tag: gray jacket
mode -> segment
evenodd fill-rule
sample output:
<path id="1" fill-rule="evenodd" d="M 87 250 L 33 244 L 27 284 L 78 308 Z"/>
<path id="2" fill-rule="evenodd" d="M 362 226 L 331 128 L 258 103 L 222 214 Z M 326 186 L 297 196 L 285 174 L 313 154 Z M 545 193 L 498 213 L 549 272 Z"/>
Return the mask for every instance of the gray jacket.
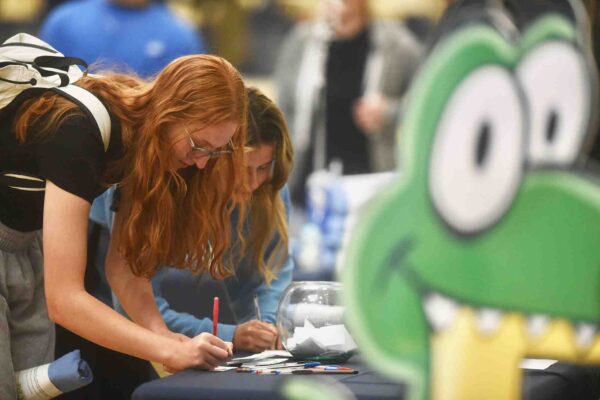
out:
<path id="1" fill-rule="evenodd" d="M 303 23 L 294 28 L 282 45 L 275 73 L 278 103 L 287 118 L 294 143 L 296 164 L 293 171 L 299 172 L 303 170 L 303 166 L 312 156 L 315 169 L 325 168 L 325 161 L 324 70 L 328 48 L 328 36 L 319 23 Z M 390 106 L 386 114 L 384 129 L 381 133 L 368 135 L 370 164 L 373 172 L 393 169 L 396 165 L 396 125 L 400 110 L 400 102 L 419 60 L 421 49 L 413 35 L 400 22 L 375 22 L 371 24 L 370 36 L 371 45 L 363 78 L 363 95 L 378 93 L 386 97 Z M 289 183 L 293 186 L 300 178 L 293 173 Z M 312 140 L 315 144 L 313 154 L 307 154 Z"/>

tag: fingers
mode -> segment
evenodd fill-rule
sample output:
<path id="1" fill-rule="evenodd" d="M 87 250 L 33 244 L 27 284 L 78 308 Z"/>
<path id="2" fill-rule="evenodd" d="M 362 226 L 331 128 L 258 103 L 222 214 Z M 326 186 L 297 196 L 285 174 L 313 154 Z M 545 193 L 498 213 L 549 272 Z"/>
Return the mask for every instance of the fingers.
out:
<path id="1" fill-rule="evenodd" d="M 271 332 L 275 335 L 279 334 L 275 326 L 269 323 L 265 322 L 260 322 L 262 326 L 266 327 L 264 328 Z"/>
<path id="2" fill-rule="evenodd" d="M 225 361 L 230 356 L 231 352 L 230 346 L 225 342 L 219 338 L 210 334 L 206 333 L 202 333 L 192 339 L 194 343 L 197 347 L 198 351 L 202 352 L 205 356 L 209 356 L 217 360 L 217 365 Z"/>
<path id="3" fill-rule="evenodd" d="M 268 349 L 272 349 L 274 347 L 277 336 L 277 331 L 275 327 L 268 323 L 255 320 L 251 320 L 238 326 L 234 335 L 234 340 L 233 342 L 237 350 L 245 351 L 258 352 Z"/>
<path id="4" fill-rule="evenodd" d="M 209 354 L 207 354 L 204 359 L 204 362 L 200 367 L 204 369 L 213 369 L 223 363 L 219 359 L 214 357 Z"/>
<path id="5" fill-rule="evenodd" d="M 224 354 L 228 353 L 228 346 L 226 342 L 219 338 L 215 336 L 208 333 L 203 333 L 198 336 L 195 338 L 200 338 L 197 340 L 200 340 L 205 341 L 211 345 L 216 347 L 222 350 Z"/>

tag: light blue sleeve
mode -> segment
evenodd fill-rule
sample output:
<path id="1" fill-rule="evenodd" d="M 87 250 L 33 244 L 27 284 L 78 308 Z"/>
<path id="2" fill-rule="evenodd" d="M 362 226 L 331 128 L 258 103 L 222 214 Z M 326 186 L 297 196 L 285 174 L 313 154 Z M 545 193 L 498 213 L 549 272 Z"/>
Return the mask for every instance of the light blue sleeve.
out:
<path id="1" fill-rule="evenodd" d="M 166 324 L 170 330 L 190 337 L 194 337 L 204 332 L 212 333 L 212 320 L 208 318 L 198 318 L 191 314 L 183 312 L 179 312 L 171 308 L 167 300 L 162 295 L 160 289 L 160 278 L 153 278 L 153 288 L 157 306 Z M 236 326 L 232 325 L 219 323 L 217 336 L 226 341 L 232 341 Z"/>
<path id="2" fill-rule="evenodd" d="M 258 297 L 262 320 L 271 323 L 275 323 L 278 304 L 284 290 L 288 287 L 292 280 L 294 262 L 288 250 L 288 256 L 284 264 L 279 271 L 277 277 L 268 285 L 265 281 L 257 288 L 256 293 Z M 285 206 L 286 216 L 289 224 L 289 218 L 291 211 L 291 204 L 288 186 L 286 185 L 281 191 L 281 196 Z"/>

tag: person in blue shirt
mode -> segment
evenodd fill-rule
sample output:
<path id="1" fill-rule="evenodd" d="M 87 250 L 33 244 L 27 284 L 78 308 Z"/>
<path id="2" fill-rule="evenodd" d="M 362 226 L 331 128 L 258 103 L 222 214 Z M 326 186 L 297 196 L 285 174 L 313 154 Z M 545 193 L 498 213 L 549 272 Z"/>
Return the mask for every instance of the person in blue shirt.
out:
<path id="1" fill-rule="evenodd" d="M 288 252 L 287 222 L 290 211 L 289 191 L 285 185 L 292 165 L 292 148 L 285 120 L 282 113 L 275 103 L 257 89 L 249 87 L 248 92 L 247 169 L 249 186 L 248 218 L 244 229 L 247 252 L 236 268 L 235 275 L 224 279 L 224 285 L 234 313 L 238 318 L 238 325 L 218 323 L 218 335 L 221 339 L 233 342 L 234 350 L 239 351 L 258 352 L 276 347 L 277 331 L 274 326 L 279 298 L 292 280 L 293 262 Z M 193 337 L 203 332 L 210 332 L 212 328 L 212 318 L 199 318 L 191 314 L 174 310 L 162 295 L 161 282 L 166 279 L 173 279 L 174 274 L 178 275 L 176 279 L 190 279 L 200 283 L 208 277 L 194 277 L 189 271 L 166 268 L 159 272 L 152 280 L 154 292 L 159 310 L 169 329 Z M 253 300 L 256 293 L 262 321 L 257 320 Z M 232 226 L 237 223 L 234 218 Z"/>
<path id="2" fill-rule="evenodd" d="M 90 63 L 96 63 L 103 67 L 109 67 L 113 70 L 120 69 L 135 73 L 144 78 L 152 76 L 177 57 L 192 54 L 206 53 L 205 46 L 199 33 L 190 25 L 170 11 L 166 5 L 154 0 L 75 0 L 63 4 L 52 10 L 43 23 L 40 32 L 40 37 L 64 54 L 81 58 Z"/>
<path id="3" fill-rule="evenodd" d="M 293 266 L 292 258 L 288 253 L 288 239 L 287 226 L 291 207 L 288 189 L 286 183 L 293 163 L 293 151 L 284 116 L 275 103 L 257 89 L 248 87 L 248 116 L 246 166 L 249 186 L 240 191 L 248 200 L 247 218 L 243 227 L 244 236 L 232 253 L 244 255 L 235 265 L 235 274 L 224 279 L 223 283 L 233 312 L 237 318 L 237 324 L 218 324 L 218 335 L 221 339 L 232 342 L 235 351 L 258 352 L 278 346 L 277 331 L 274 326 L 279 298 L 292 280 Z M 200 317 L 174 308 L 164 296 L 161 287 L 164 281 L 168 281 L 177 285 L 179 299 L 184 297 L 187 305 L 200 304 L 196 290 L 211 278 L 205 275 L 195 276 L 188 271 L 169 267 L 160 270 L 152 279 L 152 285 L 159 310 L 169 328 L 173 331 L 192 337 L 204 332 L 211 332 L 213 319 Z M 92 212 L 92 219 L 105 222 L 111 228 L 110 204 L 115 190 L 109 189 L 103 196 L 103 207 L 97 209 L 97 213 Z M 257 321 L 253 300 L 256 294 L 262 319 Z M 238 223 L 234 213 L 232 220 L 232 230 Z"/>

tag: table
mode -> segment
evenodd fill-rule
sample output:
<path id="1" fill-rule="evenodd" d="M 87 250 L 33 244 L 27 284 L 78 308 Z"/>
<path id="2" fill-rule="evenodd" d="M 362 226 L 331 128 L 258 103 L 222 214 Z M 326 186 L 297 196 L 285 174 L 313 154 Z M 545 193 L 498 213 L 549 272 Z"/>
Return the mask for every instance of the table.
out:
<path id="1" fill-rule="evenodd" d="M 132 399 L 137 400 L 265 400 L 282 399 L 278 390 L 285 379 L 289 379 L 293 375 L 262 375 L 239 373 L 234 371 L 214 372 L 188 370 L 169 377 L 146 383 L 138 387 L 133 394 Z M 583 399 L 597 400 L 600 396 L 600 367 L 584 367 L 558 363 L 545 370 L 523 370 L 523 400 L 534 400 Z M 406 398 L 407 386 L 392 381 L 373 371 L 372 367 L 368 366 L 355 356 L 345 365 L 360 371 L 358 375 L 326 375 L 341 382 L 353 392 L 358 400 L 384 400 L 391 399 L 400 400 Z"/>
<path id="2" fill-rule="evenodd" d="M 236 371 L 216 372 L 187 370 L 171 376 L 144 384 L 137 388 L 133 394 L 132 399 L 137 400 L 227 400 L 280 400 L 279 388 L 285 380 L 298 376 L 290 375 L 262 375 L 234 372 Z M 363 362 L 356 356 L 343 365 L 356 369 L 360 373 L 353 375 L 326 375 L 334 379 L 340 381 L 352 391 L 359 400 L 400 399 L 405 398 L 406 386 L 393 382 L 377 373 Z M 323 376 L 310 376 L 302 375 L 311 379 Z"/>

